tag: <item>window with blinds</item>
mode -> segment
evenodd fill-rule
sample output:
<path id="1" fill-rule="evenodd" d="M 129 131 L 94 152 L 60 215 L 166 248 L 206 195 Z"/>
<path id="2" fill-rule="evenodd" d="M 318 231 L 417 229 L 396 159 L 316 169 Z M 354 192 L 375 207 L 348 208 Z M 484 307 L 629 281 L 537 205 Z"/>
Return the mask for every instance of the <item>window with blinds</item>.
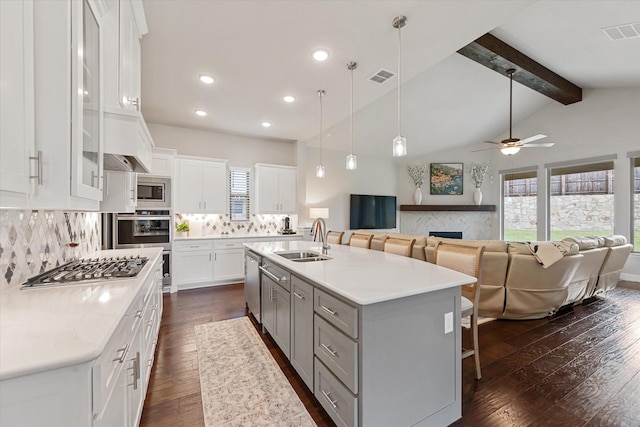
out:
<path id="1" fill-rule="evenodd" d="M 229 189 L 230 217 L 231 221 L 248 221 L 250 218 L 250 169 L 238 168 L 229 168 Z"/>

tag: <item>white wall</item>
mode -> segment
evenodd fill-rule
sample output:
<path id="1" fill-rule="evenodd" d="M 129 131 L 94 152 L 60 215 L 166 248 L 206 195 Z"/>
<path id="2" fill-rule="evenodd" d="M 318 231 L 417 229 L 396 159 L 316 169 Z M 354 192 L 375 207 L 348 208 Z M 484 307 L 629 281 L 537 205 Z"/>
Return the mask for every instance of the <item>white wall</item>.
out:
<path id="1" fill-rule="evenodd" d="M 296 146 L 295 142 L 264 139 L 207 131 L 148 123 L 148 128 L 157 147 L 176 149 L 179 155 L 188 155 L 227 159 L 230 166 L 245 167 L 251 167 L 256 163 L 268 163 L 292 166 L 296 166 Z"/>
<path id="2" fill-rule="evenodd" d="M 323 149 L 323 162 L 326 172 L 326 177 L 322 179 L 315 178 L 315 168 L 319 162 L 319 149 L 307 147 L 304 153 L 305 161 L 305 167 L 299 166 L 299 174 L 306 180 L 305 190 L 306 204 L 301 206 L 300 215 L 302 223 L 308 215 L 308 207 L 328 207 L 330 216 L 326 221 L 328 229 L 349 230 L 349 212 L 350 194 L 396 195 L 397 181 L 396 168 L 391 156 L 385 157 L 374 157 L 357 155 L 358 167 L 355 171 L 347 171 L 345 165 L 346 152 Z"/>

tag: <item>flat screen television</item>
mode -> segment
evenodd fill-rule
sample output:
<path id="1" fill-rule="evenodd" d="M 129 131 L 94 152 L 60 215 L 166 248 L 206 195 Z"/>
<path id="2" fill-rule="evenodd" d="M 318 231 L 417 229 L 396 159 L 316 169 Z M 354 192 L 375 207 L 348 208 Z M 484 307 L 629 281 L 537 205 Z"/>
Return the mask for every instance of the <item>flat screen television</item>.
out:
<path id="1" fill-rule="evenodd" d="M 350 199 L 350 229 L 387 229 L 396 228 L 396 212 L 397 208 L 395 196 L 362 195 L 356 194 L 351 194 Z"/>

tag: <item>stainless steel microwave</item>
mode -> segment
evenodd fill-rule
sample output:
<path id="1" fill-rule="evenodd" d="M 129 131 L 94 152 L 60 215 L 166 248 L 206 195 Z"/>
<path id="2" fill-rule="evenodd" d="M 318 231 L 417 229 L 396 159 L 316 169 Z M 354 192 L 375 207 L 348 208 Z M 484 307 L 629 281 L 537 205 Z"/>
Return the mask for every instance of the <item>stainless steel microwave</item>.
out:
<path id="1" fill-rule="evenodd" d="M 140 208 L 160 208 L 171 209 L 171 178 L 159 178 L 142 176 L 138 176 L 137 187 L 137 206 Z"/>

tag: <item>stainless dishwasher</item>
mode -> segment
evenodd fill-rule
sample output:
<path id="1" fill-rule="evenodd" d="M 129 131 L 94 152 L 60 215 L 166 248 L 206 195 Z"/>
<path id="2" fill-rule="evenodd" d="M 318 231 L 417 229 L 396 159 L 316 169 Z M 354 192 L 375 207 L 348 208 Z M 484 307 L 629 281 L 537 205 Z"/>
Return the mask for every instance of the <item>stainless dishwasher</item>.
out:
<path id="1" fill-rule="evenodd" d="M 257 254 L 247 250 L 245 253 L 245 275 L 244 292 L 246 304 L 249 310 L 258 322 L 258 323 L 262 323 L 261 314 L 261 287 L 259 269 L 261 262 L 261 257 Z"/>

